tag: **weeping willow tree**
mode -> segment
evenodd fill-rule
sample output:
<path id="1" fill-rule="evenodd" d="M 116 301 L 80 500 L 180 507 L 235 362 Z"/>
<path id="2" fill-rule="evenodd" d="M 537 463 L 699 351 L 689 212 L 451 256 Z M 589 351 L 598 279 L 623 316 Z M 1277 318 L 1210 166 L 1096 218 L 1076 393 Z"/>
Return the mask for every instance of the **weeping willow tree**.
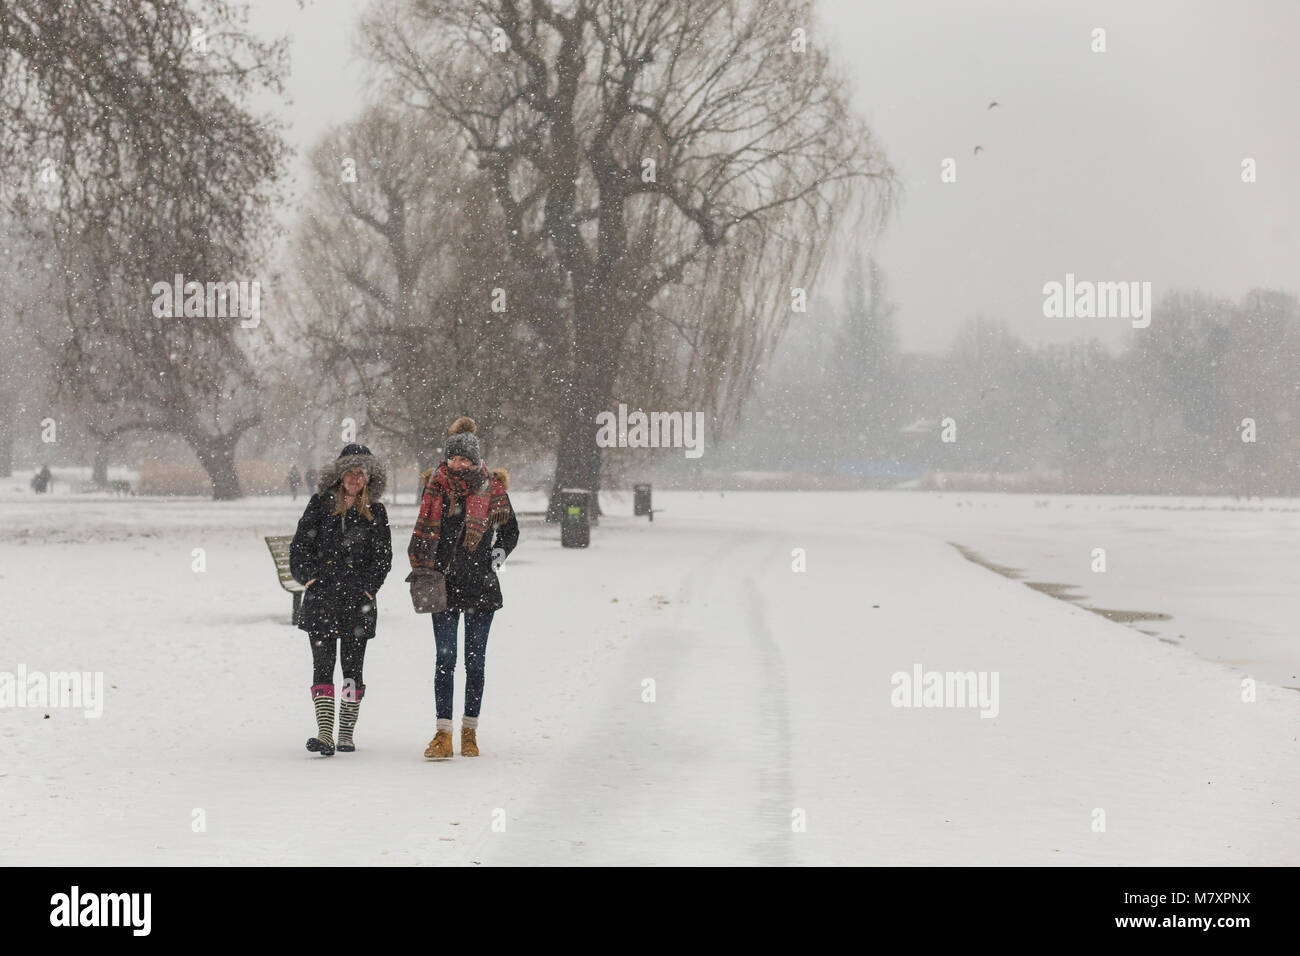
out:
<path id="1" fill-rule="evenodd" d="M 845 219 L 879 221 L 890 204 L 895 177 L 867 126 L 852 110 L 844 79 L 810 33 L 815 28 L 812 0 L 376 0 L 363 21 L 362 41 L 398 99 L 460 133 L 462 145 L 489 177 L 501 215 L 501 252 L 525 275 L 560 271 L 566 282 L 556 310 L 542 314 L 537 333 L 558 345 L 553 415 L 556 458 L 551 514 L 555 517 L 560 487 L 599 488 L 601 460 L 595 415 L 614 406 L 623 387 L 656 400 L 693 403 L 721 424 L 738 414 L 758 364 L 772 350 L 793 313 L 795 290 L 812 288 L 826 256 L 826 241 Z"/>

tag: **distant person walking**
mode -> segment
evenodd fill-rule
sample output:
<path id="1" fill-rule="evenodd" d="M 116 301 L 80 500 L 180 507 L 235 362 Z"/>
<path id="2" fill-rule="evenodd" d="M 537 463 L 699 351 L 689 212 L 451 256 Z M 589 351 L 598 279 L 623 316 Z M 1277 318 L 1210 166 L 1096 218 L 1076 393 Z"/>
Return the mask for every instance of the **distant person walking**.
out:
<path id="1" fill-rule="evenodd" d="M 485 681 L 485 658 L 487 641 L 494 614 L 504 605 L 496 569 L 518 544 L 519 526 L 507 493 L 509 477 L 504 468 L 489 469 L 483 464 L 473 420 L 464 416 L 453 422 L 444 445 L 444 458 L 427 478 L 408 554 L 413 573 L 432 568 L 445 574 L 447 610 L 431 614 L 437 655 L 435 678 L 436 733 L 425 752 L 427 758 L 444 759 L 452 756 L 452 713 L 459 618 L 464 614 L 466 684 L 461 735 L 462 756 L 479 756 L 476 735 Z"/>
<path id="2" fill-rule="evenodd" d="M 313 659 L 312 695 L 318 733 L 306 742 L 306 749 L 327 756 L 334 754 L 335 696 L 334 676 L 336 657 L 340 657 L 344 681 L 339 708 L 337 749 L 345 753 L 355 750 L 353 735 L 364 693 L 363 666 L 367 642 L 375 636 L 377 594 L 392 566 L 391 538 L 386 510 L 380 500 L 386 486 L 386 470 L 365 445 L 348 444 L 333 463 L 321 468 L 316 491 L 309 500 L 290 546 L 290 573 L 306 587 L 300 610 L 298 627 L 308 632 Z"/>
<path id="3" fill-rule="evenodd" d="M 43 465 L 41 469 L 35 474 L 32 480 L 31 485 L 34 490 L 37 494 L 45 493 L 52 490 L 52 474 L 47 464 Z"/>
<path id="4" fill-rule="evenodd" d="M 302 478 L 295 464 L 293 464 L 287 476 L 287 483 L 291 493 L 291 500 L 295 501 L 299 488 L 302 483 Z"/>

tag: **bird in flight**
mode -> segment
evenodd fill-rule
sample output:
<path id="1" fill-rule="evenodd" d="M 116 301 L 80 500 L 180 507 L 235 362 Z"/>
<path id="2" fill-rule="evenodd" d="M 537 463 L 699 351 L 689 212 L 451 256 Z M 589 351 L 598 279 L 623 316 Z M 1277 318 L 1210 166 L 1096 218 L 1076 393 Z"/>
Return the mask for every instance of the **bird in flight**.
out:
<path id="1" fill-rule="evenodd" d="M 987 109 L 990 110 L 996 107 L 1000 107 L 1000 103 L 996 101 L 993 101 L 988 105 Z"/>

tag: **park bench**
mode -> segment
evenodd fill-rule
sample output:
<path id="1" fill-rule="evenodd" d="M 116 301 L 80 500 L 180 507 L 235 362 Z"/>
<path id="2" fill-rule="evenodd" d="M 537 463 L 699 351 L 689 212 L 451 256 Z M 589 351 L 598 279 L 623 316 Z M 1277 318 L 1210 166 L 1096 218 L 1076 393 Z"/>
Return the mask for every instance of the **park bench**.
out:
<path id="1" fill-rule="evenodd" d="M 266 536 L 265 540 L 274 561 L 282 588 L 292 594 L 293 602 L 291 624 L 297 626 L 302 597 L 305 590 L 303 585 L 296 581 L 291 574 L 289 553 L 293 535 Z"/>

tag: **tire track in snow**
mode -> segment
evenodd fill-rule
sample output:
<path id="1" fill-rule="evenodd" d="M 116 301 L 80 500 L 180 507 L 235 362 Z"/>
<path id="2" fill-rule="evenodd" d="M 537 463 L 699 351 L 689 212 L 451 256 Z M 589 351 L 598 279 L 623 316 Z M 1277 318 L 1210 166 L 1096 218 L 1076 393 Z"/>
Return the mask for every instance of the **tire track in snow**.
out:
<path id="1" fill-rule="evenodd" d="M 789 863 L 789 776 L 788 745 L 777 740 L 787 711 L 780 656 L 761 612 L 757 612 L 759 641 L 740 631 L 751 623 L 737 605 L 750 600 L 745 565 L 759 566 L 768 549 L 757 545 L 767 537 L 742 528 L 706 549 L 688 550 L 690 563 L 676 568 L 673 582 L 659 581 L 656 588 L 672 595 L 670 618 L 657 623 L 645 618 L 635 629 L 636 641 L 608 663 L 599 686 L 603 691 L 557 758 L 562 768 L 522 798 L 512 838 L 487 855 L 490 865 L 545 862 L 585 865 L 649 865 L 683 863 L 690 865 L 780 865 Z M 650 709 L 627 694 L 648 673 L 660 684 L 660 702 Z M 766 728 L 761 737 L 752 731 L 757 722 Z M 783 755 L 772 768 L 774 746 Z"/>
<path id="2" fill-rule="evenodd" d="M 746 575 L 743 586 L 747 599 L 749 630 L 753 638 L 760 678 L 759 738 L 762 745 L 758 757 L 758 816 L 760 831 L 754 843 L 754 851 L 764 865 L 787 866 L 793 863 L 791 815 L 794 804 L 793 775 L 791 765 L 791 743 L 794 737 L 790 721 L 788 687 L 782 655 L 767 623 L 762 595 L 752 576 Z"/>

